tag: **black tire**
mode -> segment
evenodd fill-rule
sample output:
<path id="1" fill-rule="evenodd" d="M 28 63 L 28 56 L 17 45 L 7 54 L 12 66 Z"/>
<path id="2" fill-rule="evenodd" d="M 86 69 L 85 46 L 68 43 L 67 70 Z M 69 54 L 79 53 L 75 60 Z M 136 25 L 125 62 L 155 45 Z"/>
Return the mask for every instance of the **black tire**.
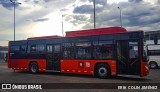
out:
<path id="1" fill-rule="evenodd" d="M 154 61 L 151 61 L 149 64 L 150 68 L 153 69 L 157 69 L 158 68 L 158 64 Z"/>
<path id="2" fill-rule="evenodd" d="M 34 74 L 38 73 L 39 67 L 38 69 L 38 64 L 36 62 L 32 62 L 29 67 L 29 72 L 33 74 Z"/>
<path id="3" fill-rule="evenodd" d="M 98 64 L 95 68 L 95 73 L 96 77 L 104 79 L 109 78 L 111 75 L 109 66 L 106 64 Z"/>

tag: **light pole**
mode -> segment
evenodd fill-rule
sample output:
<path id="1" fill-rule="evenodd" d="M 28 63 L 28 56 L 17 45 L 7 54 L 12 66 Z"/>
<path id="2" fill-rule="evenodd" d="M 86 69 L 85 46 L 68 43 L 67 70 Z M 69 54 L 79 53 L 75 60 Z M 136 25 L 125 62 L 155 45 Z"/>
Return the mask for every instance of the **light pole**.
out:
<path id="1" fill-rule="evenodd" d="M 62 20 L 62 35 L 64 38 L 64 34 L 63 23 L 63 16 L 64 16 L 62 12 L 62 10 L 60 10 L 62 19 L 61 22 Z"/>
<path id="2" fill-rule="evenodd" d="M 121 13 L 121 8 L 120 7 L 116 7 L 120 10 L 120 25 L 122 28 L 122 24 Z"/>
<path id="3" fill-rule="evenodd" d="M 96 28 L 96 24 L 95 15 L 96 17 L 95 12 L 95 0 L 93 0 L 94 12 L 94 29 Z"/>
<path id="4" fill-rule="evenodd" d="M 64 34 L 63 23 L 63 13 L 62 16 L 62 34 L 64 38 Z"/>
<path id="5" fill-rule="evenodd" d="M 15 40 L 15 5 L 18 4 L 22 4 L 18 2 L 17 3 L 14 1 L 10 0 L 11 2 L 14 6 L 14 42 Z"/>

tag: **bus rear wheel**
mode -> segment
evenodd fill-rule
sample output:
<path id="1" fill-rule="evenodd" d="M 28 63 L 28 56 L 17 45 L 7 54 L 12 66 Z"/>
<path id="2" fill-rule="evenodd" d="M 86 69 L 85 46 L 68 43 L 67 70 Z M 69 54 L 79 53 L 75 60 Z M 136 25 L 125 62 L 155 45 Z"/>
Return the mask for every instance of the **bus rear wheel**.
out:
<path id="1" fill-rule="evenodd" d="M 111 74 L 110 73 L 110 69 L 108 65 L 106 64 L 98 64 L 95 68 L 95 73 L 98 78 L 100 78 L 104 79 L 109 78 Z"/>
<path id="2" fill-rule="evenodd" d="M 29 72 L 33 74 L 39 73 L 38 72 L 38 64 L 36 62 L 32 62 L 29 67 Z"/>

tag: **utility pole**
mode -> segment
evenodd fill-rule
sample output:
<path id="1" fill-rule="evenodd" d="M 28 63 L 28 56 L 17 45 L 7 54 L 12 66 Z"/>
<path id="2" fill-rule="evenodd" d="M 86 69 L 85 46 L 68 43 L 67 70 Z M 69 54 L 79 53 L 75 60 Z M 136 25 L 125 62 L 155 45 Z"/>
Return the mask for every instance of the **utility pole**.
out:
<path id="1" fill-rule="evenodd" d="M 62 35 L 64 38 L 64 34 L 63 23 L 63 13 L 62 15 Z"/>
<path id="2" fill-rule="evenodd" d="M 14 2 L 11 0 L 10 1 L 14 6 L 14 42 L 15 40 L 15 4 L 16 4 L 22 4 L 17 2 L 17 3 L 14 1 Z"/>
<path id="3" fill-rule="evenodd" d="M 120 7 L 116 7 L 120 10 L 120 25 L 122 28 L 122 24 L 121 13 L 121 8 Z"/>
<path id="4" fill-rule="evenodd" d="M 62 35 L 64 38 L 64 33 L 63 22 L 63 16 L 64 16 L 62 12 L 62 10 L 60 10 L 62 19 L 61 21 L 62 23 Z"/>
<path id="5" fill-rule="evenodd" d="M 96 27 L 96 21 L 95 16 L 96 18 L 95 11 L 95 0 L 93 0 L 94 12 L 94 30 Z"/>

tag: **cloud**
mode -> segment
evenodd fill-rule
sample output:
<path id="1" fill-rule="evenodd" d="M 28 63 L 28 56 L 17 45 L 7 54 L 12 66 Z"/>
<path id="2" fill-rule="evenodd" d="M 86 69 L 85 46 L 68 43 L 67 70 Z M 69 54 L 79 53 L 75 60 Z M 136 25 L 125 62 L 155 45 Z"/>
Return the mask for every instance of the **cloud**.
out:
<path id="1" fill-rule="evenodd" d="M 5 8 L 11 10 L 12 8 L 13 6 L 14 8 L 13 2 L 12 2 L 9 0 L 0 0 L 0 4 Z M 18 7 L 19 5 L 17 1 L 18 0 L 15 0 L 15 7 Z"/>
<path id="2" fill-rule="evenodd" d="M 77 6 L 73 11 L 73 13 L 79 13 L 84 14 L 88 14 L 92 12 L 93 12 L 93 8 L 92 5 L 83 5 L 81 6 Z"/>
<path id="3" fill-rule="evenodd" d="M 81 2 L 87 2 L 89 0 L 78 0 Z"/>
<path id="4" fill-rule="evenodd" d="M 20 40 L 25 39 L 29 37 L 34 35 L 34 32 L 35 32 L 39 30 L 39 29 L 34 26 L 41 24 L 43 24 L 39 22 L 44 22 L 45 20 L 44 26 L 45 26 L 50 22 L 49 20 L 53 17 L 48 17 L 46 16 L 65 7 L 71 3 L 75 1 L 74 0 L 68 1 L 69 0 L 62 1 L 64 0 L 16 0 L 16 2 L 19 2 L 23 4 L 19 5 L 16 5 L 16 7 L 15 12 L 16 10 L 15 16 L 16 14 L 15 22 L 16 28 L 15 26 L 16 32 L 16 40 Z M 0 39 L 4 38 L 5 39 L 9 40 L 13 40 L 13 27 L 14 23 L 13 14 L 13 6 L 10 1 L 11 0 L 0 0 L 0 8 L 1 12 L 0 17 Z M 7 41 L 3 41 L 3 42 L 0 41 L 1 44 L 0 45 L 7 45 L 8 43 Z M 39 36 L 38 33 L 34 36 Z M 53 21 L 53 23 L 55 22 L 57 21 Z M 34 29 L 34 31 L 33 31 L 33 27 Z M 31 29 L 32 31 L 30 31 Z"/>
<path id="5" fill-rule="evenodd" d="M 28 21 L 39 22 L 44 22 L 50 20 L 47 18 L 42 18 L 40 19 L 30 20 L 26 20 Z"/>
<path id="6" fill-rule="evenodd" d="M 44 0 L 42 1 L 49 2 L 54 1 L 52 0 Z M 58 0 L 53 0 L 56 1 Z"/>
<path id="7" fill-rule="evenodd" d="M 144 2 L 142 3 L 136 4 L 136 5 L 132 3 L 127 3 L 125 4 L 127 8 L 128 7 L 130 8 L 124 9 L 123 9 L 122 13 L 123 11 L 122 17 L 123 19 L 128 21 L 129 22 L 124 22 L 125 27 L 126 26 L 131 26 L 129 27 L 134 26 L 145 26 L 160 22 L 160 19 L 157 17 L 160 16 L 160 13 L 157 11 L 160 11 L 159 6 L 155 6 Z"/>
<path id="8" fill-rule="evenodd" d="M 144 1 L 142 0 L 128 0 L 128 2 L 132 2 L 137 3 Z"/>
<path id="9" fill-rule="evenodd" d="M 67 17 L 66 20 L 70 20 L 71 24 L 72 22 L 74 26 L 77 26 L 83 24 L 81 25 L 86 24 L 89 22 L 89 18 L 87 16 L 83 15 L 72 15 L 74 16 Z"/>
<path id="10" fill-rule="evenodd" d="M 38 35 L 40 28 L 39 29 L 34 26 L 39 25 L 43 25 L 43 26 L 45 30 L 45 26 L 47 26 L 52 23 L 59 23 L 61 28 L 61 13 L 66 16 L 63 16 L 64 20 L 64 30 L 68 30 L 67 28 L 67 27 L 71 27 L 69 30 L 85 29 L 89 29 L 93 28 L 93 0 L 16 0 L 16 2 L 18 2 L 23 3 L 20 5 L 16 5 L 16 38 L 17 40 L 24 39 L 36 33 L 37 34 L 33 36 L 40 36 Z M 142 30 L 147 31 L 160 29 L 160 17 L 159 19 L 160 13 L 160 8 L 159 3 L 160 5 L 160 0 L 119 0 L 117 3 L 116 0 L 111 3 L 106 3 L 110 0 L 95 0 L 96 2 L 96 27 L 98 28 L 103 27 L 116 26 L 120 26 L 120 10 L 116 7 L 120 7 L 122 12 L 122 26 L 129 30 Z M 4 38 L 9 39 L 13 39 L 13 10 L 13 6 L 10 1 L 11 0 L 0 0 L 0 8 L 1 12 L 0 17 L 1 17 L 0 22 L 1 23 L 0 28 L 0 39 Z M 55 19 L 55 17 L 51 16 L 54 13 L 57 19 Z M 41 22 L 45 22 L 44 24 Z M 8 43 L 7 41 L 6 44 Z"/>
<path id="11" fill-rule="evenodd" d="M 93 12 L 93 5 L 85 5 L 87 4 L 84 5 L 75 7 L 73 11 L 73 13 L 86 14 L 92 14 Z M 102 6 L 97 6 L 96 8 L 96 12 L 101 12 L 103 8 Z"/>
<path id="12" fill-rule="evenodd" d="M 160 28 L 160 18 L 159 20 L 160 12 L 160 6 L 156 3 L 152 4 L 151 2 L 147 2 L 142 0 L 128 0 L 128 2 L 122 2 L 111 4 L 103 4 L 104 5 L 101 7 L 96 7 L 96 25 L 97 29 L 99 27 L 116 26 L 120 26 L 120 18 L 119 20 L 120 13 L 119 9 L 116 8 L 119 7 L 120 7 L 122 12 L 122 25 L 129 30 L 132 29 L 137 30 L 141 30 L 148 31 L 152 29 L 153 30 Z M 77 5 L 73 10 L 73 14 L 77 14 L 82 15 L 86 14 L 90 16 L 87 20 L 81 19 L 81 16 L 79 16 L 79 18 L 72 16 L 72 21 L 69 21 L 72 23 L 77 25 L 80 24 L 85 23 L 85 26 L 84 24 L 83 29 L 88 29 L 93 28 L 93 7 L 94 6 L 90 5 L 83 4 L 79 6 Z M 106 3 L 101 0 L 98 0 L 96 1 L 100 3 L 98 4 L 102 4 L 101 2 Z M 86 0 L 83 0 L 83 2 L 86 2 Z M 94 0 L 90 0 L 91 3 Z M 159 1 L 155 1 L 153 2 L 157 2 Z M 155 24 L 156 26 L 156 27 L 154 26 Z M 71 16 L 70 17 L 71 19 Z M 75 22 L 77 23 L 74 23 Z"/>
<path id="13" fill-rule="evenodd" d="M 96 4 L 105 5 L 107 4 L 107 0 L 95 0 L 95 4 L 98 5 Z M 93 3 L 93 0 L 89 0 L 89 1 Z"/>

